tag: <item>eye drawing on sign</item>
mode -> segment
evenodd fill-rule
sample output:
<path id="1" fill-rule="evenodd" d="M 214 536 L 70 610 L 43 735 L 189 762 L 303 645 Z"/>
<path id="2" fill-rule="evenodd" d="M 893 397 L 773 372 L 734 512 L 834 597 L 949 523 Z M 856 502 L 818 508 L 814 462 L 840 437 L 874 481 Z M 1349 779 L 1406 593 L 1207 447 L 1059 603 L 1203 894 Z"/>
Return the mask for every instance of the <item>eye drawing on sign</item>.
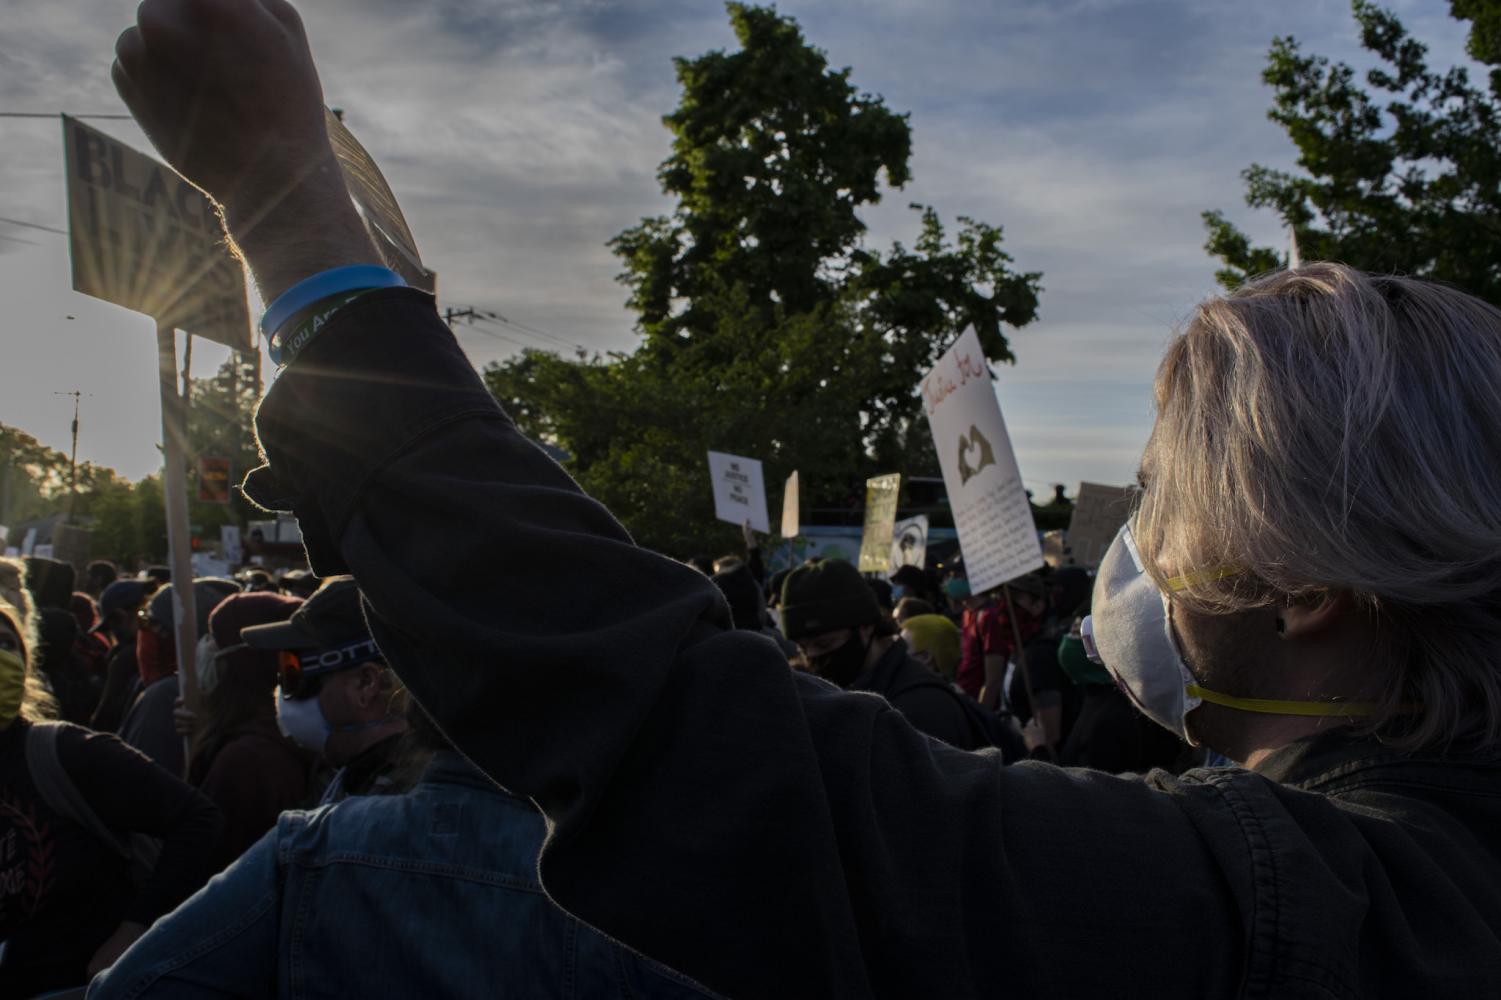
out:
<path id="1" fill-rule="evenodd" d="M 968 436 L 961 434 L 958 442 L 961 485 L 965 484 L 987 466 L 994 466 L 996 462 L 991 444 L 981 433 L 976 426 L 971 425 Z"/>

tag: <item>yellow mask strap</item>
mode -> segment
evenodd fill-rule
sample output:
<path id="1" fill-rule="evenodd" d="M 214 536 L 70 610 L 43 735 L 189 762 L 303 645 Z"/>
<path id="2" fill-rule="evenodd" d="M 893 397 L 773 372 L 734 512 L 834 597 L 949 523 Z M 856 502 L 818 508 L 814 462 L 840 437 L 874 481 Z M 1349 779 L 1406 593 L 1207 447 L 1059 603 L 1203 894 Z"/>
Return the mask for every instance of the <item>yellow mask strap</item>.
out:
<path id="1" fill-rule="evenodd" d="M 1215 581 L 1240 574 L 1244 571 L 1237 567 L 1226 566 L 1208 570 L 1192 572 L 1169 578 L 1166 582 L 1169 593 L 1176 593 L 1201 584 Z"/>
<path id="2" fill-rule="evenodd" d="M 1362 702 L 1305 701 L 1241 698 L 1207 690 L 1195 684 L 1185 685 L 1186 693 L 1207 702 L 1238 710 L 1263 714 L 1318 717 L 1356 717 L 1373 715 L 1379 710 L 1377 704 Z M 1412 706 L 1401 706 L 1405 710 L 1412 710 Z"/>

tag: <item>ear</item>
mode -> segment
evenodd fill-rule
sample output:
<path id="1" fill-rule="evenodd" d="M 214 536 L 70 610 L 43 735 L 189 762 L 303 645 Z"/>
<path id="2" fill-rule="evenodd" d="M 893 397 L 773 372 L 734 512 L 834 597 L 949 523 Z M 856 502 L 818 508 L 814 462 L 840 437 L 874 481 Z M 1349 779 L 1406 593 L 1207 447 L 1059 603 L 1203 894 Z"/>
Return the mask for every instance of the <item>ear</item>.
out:
<path id="1" fill-rule="evenodd" d="M 355 699 L 361 708 L 367 708 L 374 703 L 381 693 L 383 688 L 382 677 L 382 668 L 370 663 L 359 665 L 353 687 Z"/>
<path id="2" fill-rule="evenodd" d="M 1292 601 L 1277 610 L 1276 627 L 1281 639 L 1303 639 L 1319 636 L 1354 610 L 1354 603 L 1349 594 L 1343 591 L 1329 591 L 1319 595 Z"/>

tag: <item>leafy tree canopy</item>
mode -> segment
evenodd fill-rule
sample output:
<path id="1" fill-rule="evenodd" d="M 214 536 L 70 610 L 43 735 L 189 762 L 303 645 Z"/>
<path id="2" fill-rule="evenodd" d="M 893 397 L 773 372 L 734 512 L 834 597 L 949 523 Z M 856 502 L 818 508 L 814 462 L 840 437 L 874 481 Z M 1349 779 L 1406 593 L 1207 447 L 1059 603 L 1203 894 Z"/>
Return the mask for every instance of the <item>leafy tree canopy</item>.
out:
<path id="1" fill-rule="evenodd" d="M 677 208 L 620 233 L 610 244 L 620 259 L 642 344 L 631 354 L 575 360 L 531 350 L 487 369 L 486 381 L 525 433 L 563 448 L 580 483 L 614 511 L 642 544 L 679 555 L 731 547 L 736 531 L 714 523 L 705 454 L 710 449 L 756 457 L 765 462 L 770 505 L 777 507 L 782 479 L 796 468 L 803 484 L 803 508 L 861 506 L 864 477 L 879 473 L 935 474 L 937 466 L 915 393 L 916 381 L 960 331 L 973 324 L 992 360 L 1014 361 L 1004 327 L 1022 327 L 1036 317 L 1041 274 L 1013 272 L 999 227 L 961 216 L 952 235 L 933 209 L 917 205 L 918 235 L 910 247 L 869 248 L 859 211 L 910 180 L 911 131 L 907 119 L 851 85 L 849 69 L 831 70 L 824 53 L 808 44 L 796 23 L 770 9 L 730 3 L 727 9 L 741 49 L 675 61 L 683 96 L 665 120 L 674 144 L 657 177 Z"/>
<path id="2" fill-rule="evenodd" d="M 1244 172 L 1249 206 L 1272 209 L 1294 233 L 1304 258 L 1339 260 L 1363 269 L 1444 280 L 1498 305 L 1501 300 L 1501 68 L 1490 70 L 1485 86 L 1474 84 L 1466 67 L 1431 68 L 1426 45 L 1411 37 L 1393 14 L 1366 0 L 1354 0 L 1352 6 L 1362 45 L 1380 61 L 1361 78 L 1351 66 L 1304 53 L 1293 37 L 1275 39 L 1263 77 L 1277 95 L 1269 117 L 1283 127 L 1298 149 L 1299 174 L 1253 165 Z M 1256 246 L 1219 211 L 1203 213 L 1209 236 L 1206 249 L 1225 263 L 1216 278 L 1231 289 L 1258 273 L 1285 265 L 1280 251 Z M 1470 23 L 1467 52 L 1478 63 L 1501 66 L 1501 0 L 1450 0 L 1451 14 Z"/>

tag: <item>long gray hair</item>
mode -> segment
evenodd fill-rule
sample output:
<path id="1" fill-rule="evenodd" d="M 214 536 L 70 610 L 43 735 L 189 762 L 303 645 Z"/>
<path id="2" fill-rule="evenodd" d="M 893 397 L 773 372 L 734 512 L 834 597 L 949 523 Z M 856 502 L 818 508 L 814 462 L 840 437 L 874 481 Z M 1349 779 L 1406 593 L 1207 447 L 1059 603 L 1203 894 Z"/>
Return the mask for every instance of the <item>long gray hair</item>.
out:
<path id="1" fill-rule="evenodd" d="M 1225 613 L 1342 591 L 1373 618 L 1391 655 L 1378 668 L 1390 674 L 1378 711 L 1365 726 L 1401 748 L 1495 744 L 1501 735 L 1501 368 L 1501 311 L 1460 291 L 1418 280 L 1369 275 L 1338 264 L 1316 263 L 1261 278 L 1228 296 L 1203 302 L 1168 349 L 1156 378 L 1157 421 L 1143 461 L 1144 488 L 1135 528 L 1142 555 L 1161 585 L 1161 554 L 1189 554 L 1196 570 L 1181 597 L 1203 610 Z"/>

